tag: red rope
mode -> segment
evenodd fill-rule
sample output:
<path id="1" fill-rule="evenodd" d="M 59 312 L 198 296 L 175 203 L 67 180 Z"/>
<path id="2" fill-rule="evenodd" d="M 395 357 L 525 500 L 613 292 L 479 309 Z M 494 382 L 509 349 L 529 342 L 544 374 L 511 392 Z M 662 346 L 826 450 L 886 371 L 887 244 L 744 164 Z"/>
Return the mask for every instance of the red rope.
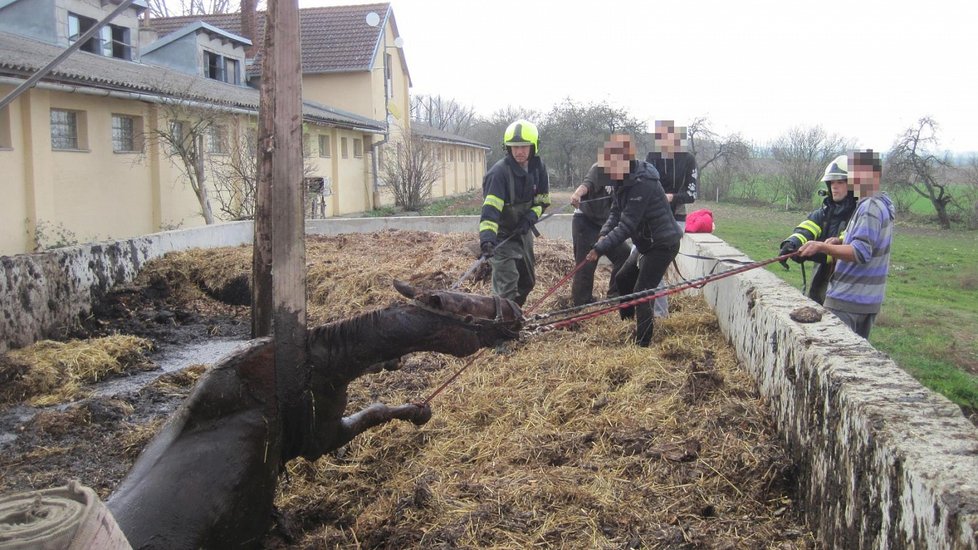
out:
<path id="1" fill-rule="evenodd" d="M 574 267 L 574 269 L 572 270 L 559 281 L 550 289 L 546 292 L 544 296 L 526 311 L 524 312 L 524 316 L 531 314 L 535 310 L 551 295 L 560 287 L 564 284 L 589 261 L 585 259 Z"/>

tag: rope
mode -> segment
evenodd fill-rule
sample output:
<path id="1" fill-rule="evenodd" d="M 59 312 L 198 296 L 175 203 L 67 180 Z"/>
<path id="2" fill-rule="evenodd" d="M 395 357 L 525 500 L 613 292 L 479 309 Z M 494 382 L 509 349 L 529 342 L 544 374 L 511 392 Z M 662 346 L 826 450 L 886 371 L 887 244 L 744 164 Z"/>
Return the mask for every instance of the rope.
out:
<path id="1" fill-rule="evenodd" d="M 545 293 L 543 297 L 527 310 L 524 315 L 528 315 L 538 308 L 540 305 L 560 287 L 573 277 L 582 267 L 588 263 L 588 259 L 584 259 L 578 264 L 566 275 Z"/>

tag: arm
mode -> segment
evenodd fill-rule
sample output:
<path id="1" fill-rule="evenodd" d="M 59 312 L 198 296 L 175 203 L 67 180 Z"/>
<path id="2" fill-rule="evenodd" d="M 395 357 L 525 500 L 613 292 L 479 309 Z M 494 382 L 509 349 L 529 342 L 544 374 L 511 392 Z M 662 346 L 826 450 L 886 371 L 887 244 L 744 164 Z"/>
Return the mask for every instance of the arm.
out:
<path id="1" fill-rule="evenodd" d="M 497 242 L 499 223 L 506 196 L 506 178 L 501 176 L 495 169 L 486 174 L 483 184 L 485 198 L 482 208 L 479 228 L 480 242 Z"/>
<path id="2" fill-rule="evenodd" d="M 579 208 L 581 203 L 581 198 L 588 194 L 588 189 L 586 185 L 582 184 L 575 189 L 570 198 L 570 202 L 575 208 Z"/>
<path id="3" fill-rule="evenodd" d="M 694 202 L 697 197 L 698 171 L 695 157 L 691 154 L 687 154 L 688 161 L 684 167 L 683 180 L 684 184 L 677 189 L 675 194 L 667 194 L 667 199 L 672 205 L 687 204 Z"/>
<path id="4" fill-rule="evenodd" d="M 635 234 L 643 218 L 644 213 L 653 195 L 652 184 L 659 185 L 658 181 L 652 181 L 640 179 L 627 191 L 622 188 L 621 193 L 628 193 L 621 198 L 622 207 L 613 205 L 612 214 L 602 230 L 609 229 L 604 238 L 599 240 L 594 247 L 599 255 L 603 255 Z M 609 226 L 614 218 L 615 225 Z M 663 193 L 659 191 L 659 201 Z"/>
<path id="5" fill-rule="evenodd" d="M 539 176 L 537 188 L 533 200 L 533 205 L 530 211 L 537 217 L 531 220 L 534 223 L 539 220 L 546 208 L 550 206 L 551 202 L 549 194 L 549 177 L 546 168 L 541 159 L 539 163 Z"/>
<path id="6" fill-rule="evenodd" d="M 799 257 L 808 258 L 817 254 L 827 254 L 839 260 L 855 263 L 862 263 L 858 258 L 854 247 L 850 244 L 843 244 L 836 238 L 831 238 L 824 242 L 822 241 L 812 240 L 807 242 L 799 248 Z"/>

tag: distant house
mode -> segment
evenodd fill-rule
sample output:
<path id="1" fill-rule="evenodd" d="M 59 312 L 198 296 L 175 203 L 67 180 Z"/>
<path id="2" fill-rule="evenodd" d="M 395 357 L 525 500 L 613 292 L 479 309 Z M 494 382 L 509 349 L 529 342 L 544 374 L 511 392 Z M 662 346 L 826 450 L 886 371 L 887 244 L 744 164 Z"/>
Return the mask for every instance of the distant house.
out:
<path id="1" fill-rule="evenodd" d="M 373 155 L 372 171 L 375 176 L 379 171 L 375 163 L 384 153 L 378 150 L 392 145 L 403 133 L 411 130 L 409 90 L 411 79 L 393 11 L 389 3 L 299 9 L 303 99 L 337 107 L 384 123 L 389 135 L 370 144 L 378 154 Z M 445 166 L 444 177 L 435 184 L 435 189 L 450 189 L 449 195 L 478 188 L 485 171 L 485 155 L 489 148 L 484 144 L 437 130 L 438 138 L 433 140 L 445 153 L 444 158 L 453 158 L 458 166 Z M 258 12 L 253 33 L 243 28 L 241 13 L 151 19 L 143 26 L 165 39 L 193 24 L 201 22 L 237 35 L 255 35 L 255 56 L 247 71 L 248 81 L 256 85 L 260 77 L 265 19 L 265 12 Z M 391 197 L 382 189 L 382 182 L 374 176 L 375 204 L 389 204 Z"/>
<path id="2" fill-rule="evenodd" d="M 224 167 L 249 164 L 241 156 L 254 149 L 259 92 L 248 84 L 259 76 L 260 53 L 254 62 L 245 56 L 253 41 L 232 29 L 201 20 L 183 21 L 164 34 L 158 28 L 165 20 L 145 21 L 145 4 L 138 0 L 33 87 L 0 111 L 0 192 L 0 217 L 5 224 L 0 236 L 0 254 L 16 254 L 44 246 L 109 238 L 123 238 L 173 228 L 204 224 L 200 204 L 186 177 L 187 167 L 166 138 L 180 137 L 205 120 L 207 134 L 200 137 L 207 180 L 213 185 Z M 342 77 L 349 91 L 337 94 L 313 93 L 318 87 L 333 88 L 304 74 L 303 119 L 305 174 L 316 201 L 306 213 L 325 216 L 362 212 L 390 200 L 376 176 L 377 149 L 391 144 L 400 128 L 407 127 L 408 75 L 400 50 L 385 47 L 386 36 L 393 44 L 395 28 L 388 4 L 379 4 L 381 26 L 360 25 L 375 33 L 366 46 L 350 38 L 351 48 L 361 47 L 370 62 Z M 118 6 L 119 0 L 0 0 L 0 99 L 5 96 Z M 441 145 L 466 149 L 478 165 L 464 172 L 446 164 L 444 189 L 451 193 L 475 187 L 484 170 L 484 147 L 472 142 L 446 140 Z M 247 215 L 249 198 L 239 182 L 221 197 L 210 187 L 210 201 L 218 221 Z M 318 22 L 329 20 L 328 11 L 355 8 L 316 8 Z M 386 110 L 393 114 L 390 122 L 382 115 Z"/>

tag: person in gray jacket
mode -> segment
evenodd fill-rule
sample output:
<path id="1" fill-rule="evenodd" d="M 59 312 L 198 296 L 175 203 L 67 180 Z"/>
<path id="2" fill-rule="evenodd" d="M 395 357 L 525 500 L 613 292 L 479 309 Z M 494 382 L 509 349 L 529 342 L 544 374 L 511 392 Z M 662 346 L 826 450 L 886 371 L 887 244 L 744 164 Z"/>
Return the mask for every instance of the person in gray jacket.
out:
<path id="1" fill-rule="evenodd" d="M 635 147 L 629 135 L 613 135 L 603 148 L 600 166 L 610 175 L 612 186 L 612 204 L 609 216 L 599 234 L 600 238 L 586 257 L 589 261 L 595 261 L 630 238 L 640 254 L 638 276 L 633 288 L 619 288 L 622 293 L 637 292 L 657 287 L 670 263 L 678 253 L 682 234 L 675 222 L 671 208 L 654 167 L 646 162 L 635 159 Z M 651 304 L 646 302 L 635 307 L 636 326 L 635 341 L 639 346 L 649 347 L 653 333 L 653 317 Z"/>

